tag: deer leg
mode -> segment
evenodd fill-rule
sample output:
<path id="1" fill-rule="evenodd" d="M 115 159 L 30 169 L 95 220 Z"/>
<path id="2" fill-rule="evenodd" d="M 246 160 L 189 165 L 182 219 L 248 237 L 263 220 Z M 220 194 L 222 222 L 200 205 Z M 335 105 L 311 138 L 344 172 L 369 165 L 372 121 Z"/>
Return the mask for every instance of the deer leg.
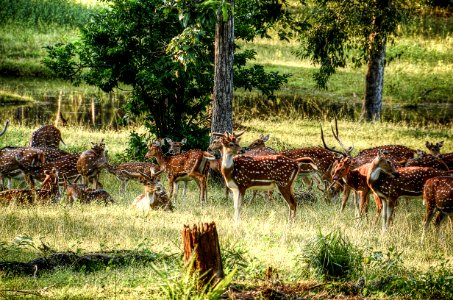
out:
<path id="1" fill-rule="evenodd" d="M 174 187 L 175 184 L 174 179 L 173 177 L 168 177 L 168 194 L 170 199 L 173 199 Z M 176 195 L 174 200 L 175 202 L 176 200 Z"/>
<path id="2" fill-rule="evenodd" d="M 341 208 L 340 211 L 343 212 L 348 199 L 350 194 L 351 188 L 346 185 L 345 184 L 343 191 L 343 195 L 341 204 Z"/>
<path id="3" fill-rule="evenodd" d="M 388 216 L 389 210 L 387 209 L 388 205 L 388 200 L 386 199 L 382 201 L 383 206 L 382 209 L 383 210 L 382 215 L 383 226 L 382 229 L 385 232 L 387 230 L 388 226 Z"/>
<path id="4" fill-rule="evenodd" d="M 443 233 L 442 235 L 441 226 L 447 219 L 446 216 L 443 212 L 439 210 L 438 212 L 434 223 L 436 228 L 436 234 L 439 241 L 440 242 L 443 244 L 445 243 Z"/>
<path id="5" fill-rule="evenodd" d="M 256 196 L 257 192 L 257 190 L 253 190 L 252 193 L 252 199 L 251 197 L 250 202 L 253 202 Z"/>
<path id="6" fill-rule="evenodd" d="M 120 193 L 122 193 L 126 192 L 126 189 L 128 181 L 127 179 L 125 180 L 121 180 L 120 185 L 120 189 L 119 187 Z"/>
<path id="7" fill-rule="evenodd" d="M 377 224 L 380 215 L 382 211 L 383 203 L 378 195 L 373 193 L 373 197 L 376 205 L 376 213 L 374 221 L 374 224 Z"/>
<path id="8" fill-rule="evenodd" d="M 232 189 L 234 205 L 235 212 L 234 219 L 235 217 L 235 221 L 238 225 L 240 222 L 240 214 L 241 204 L 244 193 L 245 192 L 241 192 L 238 188 L 233 188 L 235 189 Z"/>
<path id="9" fill-rule="evenodd" d="M 285 187 L 278 186 L 278 188 L 281 194 L 286 201 L 289 207 L 289 222 L 294 222 L 295 220 L 296 215 L 297 203 L 290 185 Z"/>
<path id="10" fill-rule="evenodd" d="M 426 212 L 423 221 L 423 225 L 422 241 L 424 241 L 425 236 L 434 215 L 435 209 L 432 205 L 428 202 L 426 209 Z"/>

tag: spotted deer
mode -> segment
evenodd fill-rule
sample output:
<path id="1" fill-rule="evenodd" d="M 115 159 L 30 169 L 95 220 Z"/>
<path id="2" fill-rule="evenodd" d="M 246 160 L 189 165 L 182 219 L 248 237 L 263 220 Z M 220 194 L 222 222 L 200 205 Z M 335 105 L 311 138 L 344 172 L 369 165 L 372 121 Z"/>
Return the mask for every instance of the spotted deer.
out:
<path id="1" fill-rule="evenodd" d="M 175 183 L 180 181 L 195 180 L 199 188 L 199 199 L 201 203 L 205 203 L 207 196 L 207 178 L 208 166 L 207 161 L 215 158 L 210 154 L 200 150 L 193 149 L 186 152 L 170 156 L 165 156 L 161 148 L 162 144 L 160 141 L 155 141 L 148 146 L 148 151 L 144 157 L 148 159 L 155 157 L 161 169 L 167 174 L 169 189 L 169 195 L 172 200 L 174 195 L 176 201 L 176 194 L 174 194 Z"/>
<path id="2" fill-rule="evenodd" d="M 115 201 L 109 193 L 103 189 L 97 189 L 97 190 L 86 188 L 85 185 L 81 185 L 76 183 L 69 184 L 67 179 L 65 176 L 64 181 L 64 186 L 63 190 L 70 204 L 72 204 L 77 201 L 82 204 L 89 204 L 94 202 L 99 203 L 103 203 L 106 205 L 110 203 L 114 203 Z"/>
<path id="3" fill-rule="evenodd" d="M 426 212 L 423 220 L 424 226 L 423 237 L 430 224 L 435 212 L 437 211 L 437 215 L 434 223 L 436 228 L 439 236 L 440 225 L 445 221 L 447 216 L 452 217 L 453 215 L 453 177 L 435 177 L 427 180 L 424 185 L 423 190 L 423 200 L 426 207 Z"/>
<path id="4" fill-rule="evenodd" d="M 432 155 L 436 157 L 443 162 L 447 166 L 449 170 L 453 170 L 453 153 L 443 153 L 443 155 L 440 151 L 443 146 L 444 142 L 442 141 L 435 144 L 427 141 L 426 146 Z"/>
<path id="5" fill-rule="evenodd" d="M 43 151 L 39 148 L 27 147 L 16 148 L 12 147 L 6 147 L 1 149 L 0 150 L 0 183 L 4 184 L 3 183 L 4 179 L 8 179 L 8 188 L 11 188 L 11 178 L 23 173 L 26 180 L 30 187 L 30 188 L 34 188 L 34 182 L 30 179 L 34 171 L 38 168 L 42 166 L 45 162 L 45 155 Z"/>
<path id="6" fill-rule="evenodd" d="M 12 189 L 0 192 L 0 205 L 8 205 L 13 203 L 22 205 L 41 204 L 45 204 L 54 203 L 58 202 L 60 198 L 60 194 L 58 184 L 58 172 L 54 169 L 50 171 L 46 171 L 46 177 L 42 184 L 41 189 Z"/>
<path id="7" fill-rule="evenodd" d="M 130 176 L 136 176 L 143 185 L 144 187 L 144 193 L 136 197 L 133 202 L 131 206 L 137 209 L 147 211 L 150 209 L 162 209 L 166 210 L 173 211 L 173 207 L 172 203 L 170 199 L 166 193 L 164 188 L 160 181 L 160 175 L 162 171 L 156 171 L 151 167 L 149 175 L 142 173 L 131 173 Z"/>
<path id="8" fill-rule="evenodd" d="M 60 142 L 65 144 L 62 138 L 60 130 L 53 125 L 44 125 L 33 132 L 29 142 L 28 146 L 33 147 L 46 147 L 59 148 Z"/>
<path id="9" fill-rule="evenodd" d="M 417 155 L 413 158 L 408 159 L 405 164 L 406 167 L 431 167 L 436 169 L 448 171 L 449 169 L 446 163 L 440 158 L 436 156 L 429 154 L 427 154 L 420 150 L 417 150 Z"/>
<path id="10" fill-rule="evenodd" d="M 442 141 L 435 143 L 435 144 L 428 141 L 426 141 L 425 145 L 428 150 L 429 150 L 431 155 L 438 157 L 441 155 L 441 148 L 443 147 L 444 143 L 444 141 Z"/>
<path id="11" fill-rule="evenodd" d="M 233 193 L 233 197 L 235 212 L 235 220 L 238 224 L 240 220 L 240 213 L 241 203 L 245 193 L 248 189 L 269 190 L 277 188 L 289 206 L 289 220 L 292 221 L 295 219 L 297 204 L 294 195 L 293 185 L 299 170 L 299 163 L 314 163 L 311 158 L 305 157 L 294 160 L 282 155 L 255 156 L 235 155 L 242 149 L 239 143 L 241 134 L 233 134 L 227 132 L 223 133 L 211 133 L 215 136 L 219 136 L 222 147 L 222 158 L 221 171 L 227 186 Z"/>
<path id="12" fill-rule="evenodd" d="M 150 174 L 150 168 L 154 168 L 154 169 L 158 170 L 159 166 L 152 163 L 146 162 L 126 162 L 128 163 L 123 163 L 116 165 L 106 164 L 106 170 L 110 173 L 116 176 L 119 181 L 120 179 L 120 185 L 119 189 L 121 193 L 125 193 L 129 180 L 137 180 L 137 176 L 131 176 L 130 173 L 142 173 L 149 176 Z"/>
<path id="13" fill-rule="evenodd" d="M 423 187 L 426 181 L 430 178 L 441 176 L 448 176 L 450 171 L 443 171 L 428 167 L 405 167 L 395 168 L 394 163 L 385 154 L 379 153 L 372 162 L 367 175 L 367 183 L 374 193 L 377 194 L 382 201 L 383 206 L 382 210 L 383 214 L 383 231 L 387 230 L 393 218 L 394 209 L 397 204 L 398 198 L 403 196 L 408 197 L 420 197 L 423 191 Z"/>
<path id="14" fill-rule="evenodd" d="M 83 177 L 83 183 L 89 186 L 90 183 L 92 183 L 95 189 L 102 188 L 98 178 L 101 171 L 107 164 L 107 159 L 105 151 L 105 145 L 102 140 L 100 144 L 93 144 L 92 148 L 81 153 L 77 161 L 76 165 L 78 173 Z"/>

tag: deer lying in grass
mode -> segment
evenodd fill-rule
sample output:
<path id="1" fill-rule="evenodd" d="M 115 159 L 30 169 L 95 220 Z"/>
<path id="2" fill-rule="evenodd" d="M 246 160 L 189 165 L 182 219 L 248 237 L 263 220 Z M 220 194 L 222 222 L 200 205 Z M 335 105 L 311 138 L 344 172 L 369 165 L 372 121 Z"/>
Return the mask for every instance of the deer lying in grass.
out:
<path id="1" fill-rule="evenodd" d="M 58 182 L 58 172 L 54 169 L 50 171 L 46 171 L 46 177 L 42 184 L 41 189 L 11 189 L 6 191 L 0 192 L 0 205 L 8 205 L 13 203 L 18 204 L 24 205 L 39 204 L 44 204 L 55 203 L 59 201 L 60 197 Z"/>
<path id="2" fill-rule="evenodd" d="M 436 211 L 438 212 L 434 223 L 436 228 L 438 237 L 440 237 L 440 226 L 445 221 L 447 216 L 451 218 L 453 215 L 453 177 L 435 177 L 427 180 L 424 185 L 423 190 L 423 200 L 426 207 L 426 211 L 423 222 L 424 224 L 423 238 Z"/>
<path id="3" fill-rule="evenodd" d="M 238 224 L 240 220 L 240 210 L 242 199 L 247 189 L 271 190 L 277 187 L 288 205 L 290 210 L 289 219 L 291 221 L 295 219 L 297 204 L 294 195 L 293 186 L 299 170 L 299 163 L 313 163 L 312 158 L 301 158 L 293 160 L 282 155 L 255 156 L 235 155 L 242 149 L 239 143 L 241 134 L 232 134 L 225 132 L 224 134 L 220 133 L 213 133 L 214 136 L 219 136 L 222 147 L 222 160 L 221 171 L 227 186 L 233 192 L 233 196 L 235 211 L 235 220 Z"/>
<path id="4" fill-rule="evenodd" d="M 84 185 L 80 185 L 76 183 L 68 184 L 66 177 L 64 183 L 64 191 L 70 204 L 72 204 L 77 201 L 82 204 L 89 204 L 94 202 L 107 204 L 116 202 L 114 200 L 108 192 L 102 189 L 95 190 L 86 188 Z"/>
<path id="5" fill-rule="evenodd" d="M 160 181 L 160 175 L 162 171 L 155 172 L 155 171 L 152 167 L 150 170 L 150 176 L 142 173 L 131 173 L 128 175 L 132 176 L 137 177 L 144 187 L 144 193 L 136 197 L 133 202 L 131 206 L 137 209 L 146 211 L 150 209 L 162 209 L 172 211 L 173 207 L 172 203 L 170 199 L 166 193 L 164 188 Z"/>

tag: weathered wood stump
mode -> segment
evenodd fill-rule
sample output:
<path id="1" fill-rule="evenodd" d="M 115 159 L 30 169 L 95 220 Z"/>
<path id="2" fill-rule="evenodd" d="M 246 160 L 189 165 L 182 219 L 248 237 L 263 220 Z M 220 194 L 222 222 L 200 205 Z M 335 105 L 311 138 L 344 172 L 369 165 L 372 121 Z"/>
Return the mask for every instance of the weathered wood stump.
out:
<path id="1" fill-rule="evenodd" d="M 192 229 L 187 225 L 185 225 L 182 233 L 184 246 L 184 262 L 186 267 L 190 268 L 192 273 L 197 273 L 201 275 L 200 280 L 202 284 L 212 283 L 214 285 L 224 276 L 217 231 L 215 223 L 205 223 L 197 225 L 194 224 Z"/>

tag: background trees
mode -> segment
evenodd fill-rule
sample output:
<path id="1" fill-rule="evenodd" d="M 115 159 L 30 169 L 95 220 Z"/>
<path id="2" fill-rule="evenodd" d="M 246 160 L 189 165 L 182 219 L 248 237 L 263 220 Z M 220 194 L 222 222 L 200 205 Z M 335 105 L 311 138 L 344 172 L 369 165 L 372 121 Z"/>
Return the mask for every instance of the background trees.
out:
<path id="1" fill-rule="evenodd" d="M 166 1 L 160 0 L 138 1 L 114 0 L 108 2 L 109 6 L 93 14 L 91 19 L 81 30 L 81 38 L 79 42 L 60 44 L 48 47 L 48 56 L 44 63 L 59 76 L 69 80 L 76 84 L 82 82 L 97 86 L 108 93 L 119 86 L 132 88 L 132 95 L 127 106 L 129 112 L 136 115 L 142 114 L 146 116 L 146 124 L 150 131 L 158 137 L 169 136 L 173 138 L 187 137 L 191 147 L 205 147 L 208 141 L 209 121 L 208 106 L 211 102 L 211 95 L 213 87 L 214 40 L 216 17 L 225 7 L 222 3 L 215 1 Z M 278 13 L 284 11 L 284 7 L 276 1 L 252 1 L 257 7 L 253 10 L 237 10 L 237 15 L 245 14 L 248 16 L 239 19 L 250 24 L 241 24 L 239 37 L 244 36 L 249 39 L 258 34 L 264 34 L 272 24 L 278 20 Z M 255 66 L 244 68 L 246 61 L 254 57 L 253 51 L 240 55 L 235 65 L 240 83 L 234 87 L 258 88 L 270 96 L 288 77 L 274 73 L 268 76 L 260 67 Z M 263 14 L 262 10 L 263 4 L 267 4 L 272 15 Z M 261 18 L 254 18 L 258 13 Z"/>
<path id="2" fill-rule="evenodd" d="M 307 10 L 302 21 L 301 47 L 297 54 L 302 58 L 310 58 L 312 62 L 320 65 L 319 71 L 313 76 L 319 88 L 326 88 L 328 79 L 338 67 L 345 67 L 348 61 L 357 66 L 365 62 L 368 66 L 365 82 L 365 95 L 362 110 L 362 118 L 371 121 L 380 119 L 380 115 L 382 107 L 382 94 L 384 78 L 385 55 L 386 43 L 391 36 L 397 33 L 398 26 L 408 15 L 410 9 L 417 4 L 406 0 L 381 0 L 359 1 L 324 0 L 320 1 L 307 1 L 304 6 Z"/>

